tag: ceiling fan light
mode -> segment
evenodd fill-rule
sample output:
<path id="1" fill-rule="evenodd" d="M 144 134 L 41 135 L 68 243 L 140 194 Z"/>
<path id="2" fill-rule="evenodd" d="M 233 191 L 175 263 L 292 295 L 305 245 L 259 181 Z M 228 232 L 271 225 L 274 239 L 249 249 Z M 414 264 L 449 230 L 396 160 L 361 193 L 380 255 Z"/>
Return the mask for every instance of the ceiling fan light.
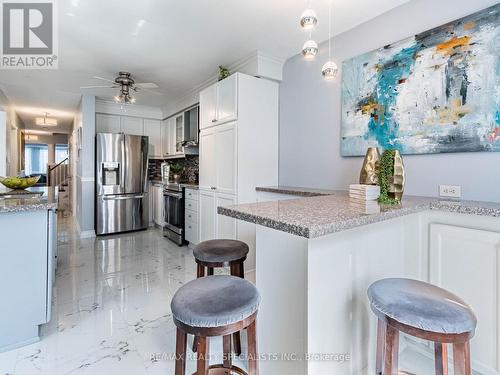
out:
<path id="1" fill-rule="evenodd" d="M 303 56 L 307 59 L 313 59 L 316 55 L 318 52 L 318 45 L 315 41 L 311 40 L 309 40 L 305 42 L 303 46 L 302 51 Z"/>
<path id="2" fill-rule="evenodd" d="M 336 76 L 338 71 L 338 67 L 336 63 L 332 61 L 328 61 L 323 65 L 322 70 L 322 74 L 326 81 L 327 80 L 333 80 Z"/>
<path id="3" fill-rule="evenodd" d="M 53 118 L 43 117 L 37 117 L 35 120 L 36 125 L 43 126 L 57 126 L 57 119 Z"/>
<path id="4" fill-rule="evenodd" d="M 318 20 L 317 21 L 317 16 L 314 10 L 310 8 L 308 8 L 302 13 L 300 21 L 300 24 L 303 29 L 307 31 L 314 29 L 317 24 Z"/>

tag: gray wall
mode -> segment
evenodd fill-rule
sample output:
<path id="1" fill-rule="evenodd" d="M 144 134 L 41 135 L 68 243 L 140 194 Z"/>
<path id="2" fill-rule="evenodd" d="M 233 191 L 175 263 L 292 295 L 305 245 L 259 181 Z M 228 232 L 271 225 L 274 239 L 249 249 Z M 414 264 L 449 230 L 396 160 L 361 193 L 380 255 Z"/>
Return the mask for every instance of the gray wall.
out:
<path id="1" fill-rule="evenodd" d="M 284 68 L 284 77 L 280 91 L 280 184 L 285 185 L 342 189 L 347 189 L 348 185 L 357 181 L 363 158 L 344 158 L 340 156 L 341 84 L 341 70 L 335 82 L 324 81 L 321 75 L 321 66 L 327 59 L 327 45 L 323 43 L 320 47 L 321 54 L 313 61 L 306 61 L 300 56 L 296 56 L 287 61 Z M 340 70 L 342 61 L 464 16 L 497 3 L 493 0 L 477 0 L 473 1 L 459 0 L 414 0 L 332 39 L 333 57 Z M 434 155 L 404 156 L 407 173 L 407 195 L 438 196 L 438 184 L 461 185 L 464 199 L 500 201 L 500 153 L 459 153 Z"/>

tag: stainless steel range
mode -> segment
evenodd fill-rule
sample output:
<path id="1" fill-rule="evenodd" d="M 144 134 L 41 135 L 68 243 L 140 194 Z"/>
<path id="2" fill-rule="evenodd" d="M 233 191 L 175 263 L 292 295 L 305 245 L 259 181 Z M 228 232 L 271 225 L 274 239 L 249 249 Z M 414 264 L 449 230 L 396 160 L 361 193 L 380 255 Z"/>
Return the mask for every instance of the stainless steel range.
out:
<path id="1" fill-rule="evenodd" d="M 166 183 L 164 186 L 164 220 L 165 224 L 163 231 L 164 236 L 181 246 L 184 244 L 184 195 L 182 185 L 175 183 Z"/>

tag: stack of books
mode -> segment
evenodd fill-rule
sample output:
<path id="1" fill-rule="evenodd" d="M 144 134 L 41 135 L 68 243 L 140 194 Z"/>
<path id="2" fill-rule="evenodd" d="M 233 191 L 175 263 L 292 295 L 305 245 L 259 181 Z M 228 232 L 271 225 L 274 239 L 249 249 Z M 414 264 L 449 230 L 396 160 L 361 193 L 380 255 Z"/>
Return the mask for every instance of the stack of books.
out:
<path id="1" fill-rule="evenodd" d="M 349 186 L 349 196 L 350 206 L 360 212 L 364 214 L 374 214 L 380 212 L 380 207 L 377 201 L 380 194 L 380 190 L 379 186 L 371 185 L 354 184 Z"/>
<path id="2" fill-rule="evenodd" d="M 376 185 L 353 184 L 349 186 L 349 194 L 350 198 L 362 201 L 376 201 L 380 194 L 380 187 Z"/>

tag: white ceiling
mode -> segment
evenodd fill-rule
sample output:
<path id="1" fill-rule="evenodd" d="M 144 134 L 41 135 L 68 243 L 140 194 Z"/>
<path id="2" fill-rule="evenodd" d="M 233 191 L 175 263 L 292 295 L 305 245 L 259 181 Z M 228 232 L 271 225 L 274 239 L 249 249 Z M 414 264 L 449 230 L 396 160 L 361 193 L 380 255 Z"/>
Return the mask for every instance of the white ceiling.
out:
<path id="1" fill-rule="evenodd" d="M 113 79 L 120 70 L 130 71 L 138 82 L 153 82 L 159 85 L 158 95 L 143 92 L 137 96 L 137 104 L 162 107 L 178 99 L 191 89 L 216 74 L 218 65 L 230 65 L 256 50 L 260 50 L 279 58 L 287 58 L 299 53 L 306 36 L 297 23 L 306 6 L 307 0 L 94 0 L 58 0 L 59 20 L 59 70 L 40 70 L 0 71 L 0 88 L 16 107 L 37 107 L 40 113 L 61 111 L 73 113 L 77 108 L 82 91 L 81 86 L 98 85 L 103 83 L 91 77 L 98 76 Z M 333 0 L 333 35 L 338 34 L 404 3 L 409 0 Z M 319 42 L 328 39 L 328 9 L 330 0 L 311 0 L 312 6 L 318 14 L 319 23 L 312 37 Z M 103 99 L 110 99 L 116 94 L 115 90 L 84 90 Z M 35 116 L 19 113 L 29 128 Z M 72 121 L 65 121 L 61 118 L 64 130 L 69 130 Z"/>

